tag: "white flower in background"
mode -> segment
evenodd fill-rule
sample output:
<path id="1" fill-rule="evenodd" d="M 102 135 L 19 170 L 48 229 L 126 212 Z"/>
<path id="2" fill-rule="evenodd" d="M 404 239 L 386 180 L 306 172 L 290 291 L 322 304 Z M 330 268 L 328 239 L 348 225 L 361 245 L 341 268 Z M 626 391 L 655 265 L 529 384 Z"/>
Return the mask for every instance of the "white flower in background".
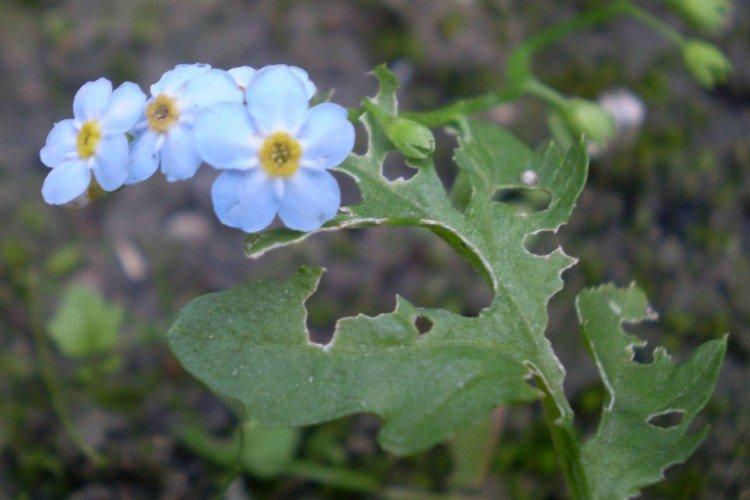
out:
<path id="1" fill-rule="evenodd" d="M 192 129 L 197 112 L 206 106 L 221 102 L 230 102 L 241 103 L 243 99 L 242 93 L 228 73 L 218 69 L 213 69 L 207 64 L 180 64 L 163 75 L 150 89 L 152 97 L 148 100 L 142 122 L 138 124 L 134 130 L 135 138 L 131 144 L 130 173 L 127 183 L 131 184 L 149 178 L 159 166 L 169 182 L 191 178 L 202 163 L 195 146 Z"/>
<path id="2" fill-rule="evenodd" d="M 626 89 L 614 89 L 602 93 L 598 100 L 599 103 L 614 119 L 616 133 L 624 133 L 639 130 L 644 121 L 646 114 L 646 108 L 644 102 L 630 91 Z"/>
<path id="3" fill-rule="evenodd" d="M 245 92 L 253 77 L 258 71 L 249 66 L 240 66 L 227 71 L 242 91 Z M 311 99 L 315 94 L 317 90 L 315 85 L 310 79 L 308 74 L 304 69 L 294 66 L 288 66 L 289 70 L 295 74 L 303 85 L 308 95 L 308 99 Z"/>
<path id="4" fill-rule="evenodd" d="M 223 224 L 250 232 L 260 231 L 269 225 L 277 213 L 288 228 L 305 231 L 316 229 L 336 214 L 340 204 L 340 191 L 337 182 L 327 170 L 340 164 L 353 149 L 355 136 L 353 125 L 348 121 L 346 109 L 333 103 L 324 103 L 308 108 L 312 88 L 300 76 L 300 71 L 288 66 L 276 65 L 263 68 L 253 75 L 246 87 L 245 104 L 223 103 L 208 107 L 197 117 L 194 128 L 196 147 L 202 158 L 217 169 L 227 170 L 218 177 L 211 190 L 215 212 Z"/>
<path id="5" fill-rule="evenodd" d="M 45 145 L 40 151 L 40 160 L 52 169 L 45 179 L 42 189 L 43 199 L 50 204 L 65 204 L 85 193 L 90 186 L 92 172 L 99 186 L 106 191 L 113 191 L 122 186 L 128 176 L 128 141 L 125 133 L 133 127 L 143 112 L 146 96 L 135 83 L 125 82 L 113 91 L 111 82 L 103 77 L 95 81 L 84 84 L 75 95 L 73 106 L 74 118 L 63 120 L 55 124 L 48 136 Z"/>

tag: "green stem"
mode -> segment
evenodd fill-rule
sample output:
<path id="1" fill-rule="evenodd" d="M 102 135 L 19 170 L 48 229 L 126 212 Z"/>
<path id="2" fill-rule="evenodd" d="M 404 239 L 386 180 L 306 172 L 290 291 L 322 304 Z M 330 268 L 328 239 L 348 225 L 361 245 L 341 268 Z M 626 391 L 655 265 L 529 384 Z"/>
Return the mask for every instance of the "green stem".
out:
<path id="1" fill-rule="evenodd" d="M 381 486 L 377 481 L 369 476 L 353 471 L 342 468 L 333 467 L 322 465 L 307 461 L 294 461 L 286 466 L 286 472 L 290 475 L 343 489 L 365 493 L 377 494 L 381 492 Z"/>
<path id="2" fill-rule="evenodd" d="M 629 16 L 647 26 L 663 36 L 678 46 L 685 44 L 685 38 L 675 29 L 657 17 L 645 10 L 632 4 L 628 4 L 625 8 L 625 13 Z"/>
<path id="3" fill-rule="evenodd" d="M 511 92 L 498 91 L 496 92 L 489 92 L 485 94 L 471 98 L 461 100 L 435 110 L 422 112 L 408 112 L 401 114 L 405 117 L 411 119 L 431 128 L 439 127 L 455 121 L 460 117 L 477 113 L 514 100 L 515 96 Z"/>
<path id="4" fill-rule="evenodd" d="M 542 400 L 542 404 L 545 421 L 549 430 L 556 454 L 572 497 L 576 499 L 592 499 L 589 489 L 584 467 L 580 457 L 581 444 L 573 425 L 573 414 L 561 415 L 558 407 L 552 395 L 544 386 L 543 382 L 537 377 L 537 382 L 544 388 L 545 394 Z"/>
<path id="5" fill-rule="evenodd" d="M 433 128 L 451 123 L 463 116 L 476 113 L 517 99 L 527 92 L 541 97 L 559 107 L 564 96 L 545 86 L 546 92 L 541 92 L 543 84 L 534 78 L 531 69 L 532 57 L 541 50 L 572 32 L 598 25 L 629 13 L 632 6 L 629 0 L 616 0 L 603 6 L 579 14 L 570 19 L 551 26 L 539 32 L 513 50 L 506 65 L 506 89 L 491 92 L 472 98 L 461 100 L 432 111 L 405 113 L 406 117 Z"/>
<path id="6" fill-rule="evenodd" d="M 39 298 L 40 289 L 37 282 L 38 278 L 35 274 L 26 279 L 25 295 L 30 321 L 30 326 L 34 340 L 37 357 L 37 363 L 43 381 L 49 393 L 53 408 L 58 417 L 65 432 L 87 458 L 98 467 L 105 464 L 104 458 L 91 446 L 85 441 L 75 425 L 65 403 L 66 399 L 60 382 L 61 378 L 55 368 L 55 361 L 53 353 L 48 342 L 42 322 L 42 316 Z"/>
<path id="7" fill-rule="evenodd" d="M 561 111 L 567 104 L 568 98 L 551 87 L 533 77 L 526 81 L 523 88 L 525 92 L 541 99 L 551 106 Z"/>
<path id="8" fill-rule="evenodd" d="M 233 460 L 233 466 L 229 464 L 232 468 L 220 489 L 219 487 L 220 492 L 217 498 L 224 498 L 227 490 L 238 476 L 241 474 L 244 468 L 243 459 L 243 455 L 245 444 L 246 426 L 252 426 L 253 424 L 249 422 L 243 422 L 241 421 L 238 426 L 237 450 Z"/>

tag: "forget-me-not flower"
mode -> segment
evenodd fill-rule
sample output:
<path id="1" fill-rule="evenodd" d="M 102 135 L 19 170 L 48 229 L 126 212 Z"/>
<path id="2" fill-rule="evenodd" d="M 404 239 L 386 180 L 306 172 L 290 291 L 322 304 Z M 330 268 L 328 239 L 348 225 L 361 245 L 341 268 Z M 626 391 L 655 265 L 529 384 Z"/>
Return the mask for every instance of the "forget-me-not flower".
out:
<path id="1" fill-rule="evenodd" d="M 196 151 L 192 129 L 197 112 L 205 106 L 221 102 L 230 102 L 241 103 L 243 99 L 242 93 L 227 72 L 217 69 L 213 69 L 207 64 L 180 64 L 163 75 L 150 89 L 152 97 L 148 100 L 142 122 L 135 127 L 135 138 L 131 145 L 130 176 L 126 182 L 130 184 L 141 181 L 151 176 L 160 165 L 168 181 L 184 180 L 192 177 L 200 166 L 202 160 Z"/>
<path id="2" fill-rule="evenodd" d="M 75 95 L 73 106 L 74 118 L 57 122 L 48 135 L 45 146 L 40 150 L 40 160 L 52 169 L 45 179 L 42 189 L 43 199 L 50 204 L 65 204 L 84 194 L 90 185 L 92 172 L 98 184 L 106 191 L 113 191 L 122 186 L 128 176 L 128 141 L 125 133 L 133 127 L 143 112 L 146 96 L 135 83 L 125 82 L 113 91 L 111 82 L 103 77 L 83 85 Z"/>
<path id="3" fill-rule="evenodd" d="M 310 90 L 294 69 L 284 64 L 264 67 L 253 75 L 246 88 L 245 104 L 223 103 L 208 107 L 198 115 L 194 127 L 196 146 L 203 159 L 216 168 L 225 170 L 212 185 L 212 196 L 215 212 L 223 224 L 250 232 L 256 232 L 268 226 L 277 213 L 288 228 L 305 231 L 316 229 L 336 214 L 340 204 L 340 191 L 336 180 L 327 170 L 340 164 L 353 149 L 355 136 L 354 127 L 348 120 L 346 109 L 333 103 L 323 103 L 309 108 Z"/>

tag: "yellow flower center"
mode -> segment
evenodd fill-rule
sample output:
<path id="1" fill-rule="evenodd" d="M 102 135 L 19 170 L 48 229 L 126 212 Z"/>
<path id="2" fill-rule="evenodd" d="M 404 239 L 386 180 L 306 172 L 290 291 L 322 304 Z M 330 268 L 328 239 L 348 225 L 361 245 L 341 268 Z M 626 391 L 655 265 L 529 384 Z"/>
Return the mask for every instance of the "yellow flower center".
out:
<path id="1" fill-rule="evenodd" d="M 87 159 L 95 154 L 101 138 L 101 129 L 99 123 L 95 121 L 89 121 L 84 123 L 77 135 L 76 144 L 78 153 L 80 158 Z"/>
<path id="2" fill-rule="evenodd" d="M 302 149 L 298 141 L 285 132 L 276 132 L 265 139 L 260 149 L 259 156 L 261 165 L 268 174 L 275 177 L 288 177 L 295 173 L 299 167 L 299 163 L 302 153 Z"/>
<path id="3" fill-rule="evenodd" d="M 176 123 L 180 115 L 176 101 L 172 98 L 164 94 L 160 94 L 147 106 L 146 113 L 147 118 L 150 128 L 158 132 L 166 132 Z"/>

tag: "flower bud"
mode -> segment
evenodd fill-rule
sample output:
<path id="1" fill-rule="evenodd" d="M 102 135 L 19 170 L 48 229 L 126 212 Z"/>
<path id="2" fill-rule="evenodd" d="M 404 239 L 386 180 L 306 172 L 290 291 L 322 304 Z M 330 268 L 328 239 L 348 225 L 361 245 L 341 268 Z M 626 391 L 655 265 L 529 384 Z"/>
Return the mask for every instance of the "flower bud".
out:
<path id="1" fill-rule="evenodd" d="M 688 69 L 699 84 L 705 87 L 710 88 L 719 83 L 724 82 L 731 72 L 731 65 L 729 61 L 719 49 L 713 45 L 699 40 L 689 40 L 683 45 L 682 50 L 683 58 Z"/>
<path id="2" fill-rule="evenodd" d="M 592 141 L 602 145 L 608 142 L 612 137 L 614 133 L 614 120 L 612 116 L 598 104 L 584 99 L 572 98 L 567 103 L 564 113 L 565 120 L 573 135 L 577 136 L 584 134 Z"/>
<path id="3" fill-rule="evenodd" d="M 408 158 L 422 160 L 429 158 L 433 153 L 435 145 L 435 139 L 430 129 L 423 125 L 414 121 L 401 117 L 389 117 L 384 125 L 386 135 L 401 152 Z"/>
<path id="4" fill-rule="evenodd" d="M 671 7 L 695 27 L 709 31 L 717 31 L 726 25 L 731 9 L 731 4 L 730 0 L 671 0 Z"/>

